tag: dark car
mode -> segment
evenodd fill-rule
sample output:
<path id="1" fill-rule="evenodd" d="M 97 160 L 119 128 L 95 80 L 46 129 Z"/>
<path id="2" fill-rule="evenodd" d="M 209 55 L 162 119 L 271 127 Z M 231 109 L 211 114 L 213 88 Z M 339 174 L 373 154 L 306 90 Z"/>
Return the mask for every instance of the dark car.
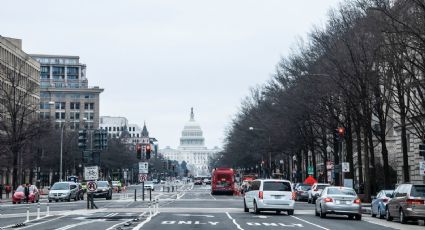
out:
<path id="1" fill-rule="evenodd" d="M 93 192 L 93 196 L 97 198 L 98 197 L 102 198 L 106 198 L 106 200 L 111 200 L 112 198 L 112 186 L 110 185 L 108 181 L 97 181 L 97 188 L 95 192 Z"/>
<path id="2" fill-rule="evenodd" d="M 304 200 L 308 200 L 309 196 L 308 192 L 311 188 L 311 185 L 307 184 L 301 184 L 297 186 L 295 190 L 296 196 L 296 201 Z"/>
<path id="3" fill-rule="evenodd" d="M 194 185 L 202 185 L 203 181 L 202 178 L 195 178 L 194 183 Z"/>
<path id="4" fill-rule="evenodd" d="M 411 220 L 425 220 L 425 207 L 424 203 L 425 199 L 425 184 L 400 184 L 395 190 L 386 206 L 386 219 L 389 221 L 393 220 L 393 216 L 399 219 L 400 223 L 404 224 Z"/>

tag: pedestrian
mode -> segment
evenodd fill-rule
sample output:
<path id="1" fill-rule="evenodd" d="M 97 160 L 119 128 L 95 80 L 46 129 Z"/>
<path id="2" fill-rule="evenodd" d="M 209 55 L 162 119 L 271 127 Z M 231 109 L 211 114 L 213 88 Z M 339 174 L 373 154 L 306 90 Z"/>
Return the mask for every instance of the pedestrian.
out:
<path id="1" fill-rule="evenodd" d="M 29 184 L 28 183 L 27 183 L 24 189 L 25 201 L 27 204 L 29 200 L 29 198 L 30 191 Z"/>
<path id="2" fill-rule="evenodd" d="M 11 191 L 11 187 L 8 183 L 5 188 L 6 198 L 7 199 L 9 199 L 9 195 Z"/>

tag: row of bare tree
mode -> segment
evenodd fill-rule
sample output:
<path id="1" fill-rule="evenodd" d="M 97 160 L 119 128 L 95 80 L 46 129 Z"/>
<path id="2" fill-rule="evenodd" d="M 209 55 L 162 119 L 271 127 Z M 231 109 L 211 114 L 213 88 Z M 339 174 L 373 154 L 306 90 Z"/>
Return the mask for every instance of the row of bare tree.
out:
<path id="1" fill-rule="evenodd" d="M 240 110 L 227 130 L 224 150 L 217 160 L 218 164 L 244 168 L 251 167 L 261 161 L 268 160 L 266 153 L 270 151 L 272 160 L 279 159 L 285 156 L 296 157 L 299 170 L 301 166 L 301 159 L 307 159 L 310 151 L 315 178 L 319 172 L 326 174 L 326 167 L 317 168 L 318 159 L 324 163 L 330 158 L 338 165 L 342 160 L 338 150 L 341 146 L 333 134 L 338 127 L 345 128 L 344 143 L 345 159 L 353 170 L 346 174 L 346 178 L 353 178 L 358 186 L 364 187 L 364 192 L 368 197 L 380 187 L 389 188 L 397 182 L 409 182 L 413 171 L 417 169 L 417 165 L 409 165 L 409 137 L 423 140 L 425 136 L 425 41 L 425 0 L 348 0 L 329 12 L 328 20 L 324 27 L 315 27 L 308 35 L 307 41 L 301 41 L 292 54 L 282 58 L 272 79 L 260 87 L 253 89 L 251 95 L 243 101 Z M 401 145 L 401 181 L 395 181 L 390 157 L 395 155 L 395 148 L 389 146 L 389 142 Z M 327 146 L 333 147 L 332 155 L 328 155 Z"/>

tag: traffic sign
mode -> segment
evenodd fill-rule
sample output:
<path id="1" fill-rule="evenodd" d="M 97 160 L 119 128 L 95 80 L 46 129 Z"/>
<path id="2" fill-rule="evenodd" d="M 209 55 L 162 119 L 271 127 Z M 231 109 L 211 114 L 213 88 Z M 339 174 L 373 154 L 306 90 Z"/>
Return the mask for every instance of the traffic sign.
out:
<path id="1" fill-rule="evenodd" d="M 98 176 L 99 169 L 98 171 L 98 166 L 88 166 L 90 167 L 85 167 L 84 170 L 84 179 L 87 180 L 98 180 L 98 178 L 99 174 Z"/>
<path id="2" fill-rule="evenodd" d="M 95 192 L 97 188 L 97 183 L 94 181 L 90 181 L 88 182 L 87 183 L 87 187 L 88 191 L 93 192 Z"/>
<path id="3" fill-rule="evenodd" d="M 425 174 L 425 161 L 421 161 L 420 163 L 419 161 L 419 167 L 420 175 L 424 176 Z"/>
<path id="4" fill-rule="evenodd" d="M 139 182 L 143 182 L 147 180 L 147 174 L 139 174 Z"/>
<path id="5" fill-rule="evenodd" d="M 139 162 L 139 174 L 147 174 L 148 172 L 148 162 Z"/>
<path id="6" fill-rule="evenodd" d="M 342 172 L 347 173 L 345 172 L 350 172 L 350 167 L 349 162 L 342 162 Z"/>
<path id="7" fill-rule="evenodd" d="M 332 170 L 334 167 L 334 165 L 332 161 L 327 161 L 326 165 L 327 169 L 328 170 Z"/>
<path id="8" fill-rule="evenodd" d="M 307 170 L 309 175 L 313 175 L 314 170 L 313 166 L 308 166 L 308 170 Z"/>

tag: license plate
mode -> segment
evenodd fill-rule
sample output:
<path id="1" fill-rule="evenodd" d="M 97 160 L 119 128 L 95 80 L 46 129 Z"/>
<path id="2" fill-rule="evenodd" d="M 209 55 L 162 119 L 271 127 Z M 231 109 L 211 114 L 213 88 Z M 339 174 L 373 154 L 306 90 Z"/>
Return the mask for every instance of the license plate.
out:
<path id="1" fill-rule="evenodd" d="M 274 198 L 277 199 L 281 199 L 285 196 L 279 195 L 274 195 Z"/>

